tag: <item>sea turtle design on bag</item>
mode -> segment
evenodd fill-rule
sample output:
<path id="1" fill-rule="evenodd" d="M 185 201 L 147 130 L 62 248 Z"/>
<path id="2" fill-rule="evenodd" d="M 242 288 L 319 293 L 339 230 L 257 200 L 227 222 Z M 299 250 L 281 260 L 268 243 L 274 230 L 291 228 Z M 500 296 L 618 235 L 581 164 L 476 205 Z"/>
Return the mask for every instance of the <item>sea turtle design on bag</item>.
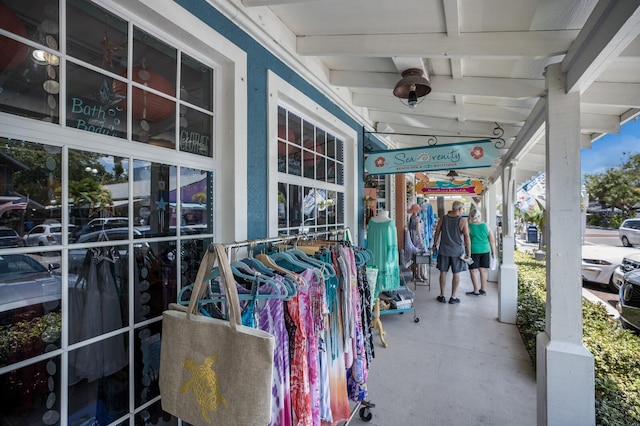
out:
<path id="1" fill-rule="evenodd" d="M 202 417 L 208 423 L 210 423 L 209 411 L 214 412 L 221 406 L 227 407 L 227 403 L 224 397 L 220 392 L 216 375 L 212 367 L 213 363 L 217 360 L 218 356 L 208 356 L 201 365 L 190 358 L 186 358 L 183 363 L 184 367 L 192 372 L 191 378 L 184 382 L 180 389 L 181 394 L 191 390 L 195 398 L 202 410 Z"/>

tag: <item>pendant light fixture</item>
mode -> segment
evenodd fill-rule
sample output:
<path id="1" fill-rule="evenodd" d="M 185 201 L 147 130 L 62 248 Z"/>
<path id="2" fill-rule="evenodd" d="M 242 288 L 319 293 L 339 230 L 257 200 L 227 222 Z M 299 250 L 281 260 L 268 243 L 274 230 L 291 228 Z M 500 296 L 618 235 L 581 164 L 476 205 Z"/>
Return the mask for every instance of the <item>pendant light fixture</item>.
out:
<path id="1" fill-rule="evenodd" d="M 398 97 L 402 103 L 412 108 L 414 108 L 424 100 L 425 96 L 431 92 L 431 85 L 428 79 L 423 76 L 423 71 L 416 68 L 411 68 L 402 72 L 402 78 L 396 85 L 393 91 L 394 96 Z"/>

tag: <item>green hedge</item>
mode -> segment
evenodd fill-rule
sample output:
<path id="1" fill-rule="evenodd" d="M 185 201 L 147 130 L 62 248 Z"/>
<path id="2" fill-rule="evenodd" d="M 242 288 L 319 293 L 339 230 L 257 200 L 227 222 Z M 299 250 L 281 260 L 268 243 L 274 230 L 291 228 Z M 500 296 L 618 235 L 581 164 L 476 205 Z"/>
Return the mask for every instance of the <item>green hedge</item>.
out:
<path id="1" fill-rule="evenodd" d="M 602 305 L 592 303 L 583 299 L 583 344 L 593 354 L 595 371 L 596 425 L 640 425 L 640 338 L 628 330 L 621 329 L 618 320 L 613 320 Z M 518 269 L 518 302 L 517 325 L 534 366 L 536 361 L 536 336 L 545 329 L 546 288 L 546 270 L 544 262 L 535 261 L 528 253 L 516 252 L 515 259 Z"/>

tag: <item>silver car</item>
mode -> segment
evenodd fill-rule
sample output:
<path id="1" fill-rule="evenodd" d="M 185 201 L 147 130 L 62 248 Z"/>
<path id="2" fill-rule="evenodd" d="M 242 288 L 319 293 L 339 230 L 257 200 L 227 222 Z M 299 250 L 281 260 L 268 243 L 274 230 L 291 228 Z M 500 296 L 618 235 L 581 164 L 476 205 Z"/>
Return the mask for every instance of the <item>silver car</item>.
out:
<path id="1" fill-rule="evenodd" d="M 45 223 L 34 227 L 27 233 L 23 236 L 23 241 L 25 246 L 45 246 L 62 244 L 62 224 L 58 223 Z M 75 225 L 69 225 L 69 229 L 71 232 Z"/>
<path id="2" fill-rule="evenodd" d="M 623 221 L 619 228 L 619 234 L 621 241 L 624 246 L 630 247 L 636 245 L 640 245 L 640 218 L 634 218 L 632 219 L 627 219 Z"/>

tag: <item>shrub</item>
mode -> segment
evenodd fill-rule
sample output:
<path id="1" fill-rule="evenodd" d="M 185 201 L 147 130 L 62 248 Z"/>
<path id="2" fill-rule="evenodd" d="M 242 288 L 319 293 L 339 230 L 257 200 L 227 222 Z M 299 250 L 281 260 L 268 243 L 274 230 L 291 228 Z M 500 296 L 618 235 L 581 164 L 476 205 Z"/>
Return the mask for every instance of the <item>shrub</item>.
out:
<path id="1" fill-rule="evenodd" d="M 622 329 L 617 321 L 612 320 L 604 306 L 583 300 L 582 306 L 583 316 L 583 342 L 594 358 L 596 425 L 640 425 L 640 338 L 628 330 Z M 515 259 L 518 269 L 518 302 L 517 325 L 534 366 L 536 362 L 536 336 L 545 329 L 546 292 L 546 268 L 544 262 L 535 261 L 528 253 L 516 252 Z"/>

